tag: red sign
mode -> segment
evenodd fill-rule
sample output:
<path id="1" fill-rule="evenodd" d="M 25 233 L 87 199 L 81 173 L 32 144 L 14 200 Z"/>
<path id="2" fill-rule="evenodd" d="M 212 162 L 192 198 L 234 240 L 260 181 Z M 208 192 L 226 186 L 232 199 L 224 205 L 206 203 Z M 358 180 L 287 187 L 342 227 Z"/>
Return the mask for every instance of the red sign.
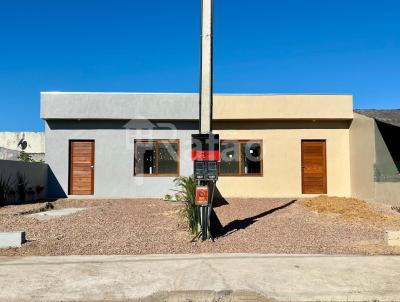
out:
<path id="1" fill-rule="evenodd" d="M 219 135 L 217 134 L 192 134 L 192 161 L 220 161 L 220 156 Z"/>
<path id="2" fill-rule="evenodd" d="M 203 206 L 207 206 L 208 204 L 208 187 L 206 186 L 201 186 L 196 188 L 196 199 L 195 201 L 196 205 Z"/>
<path id="3" fill-rule="evenodd" d="M 195 161 L 219 161 L 220 159 L 220 151 L 218 150 L 211 150 L 213 151 L 207 150 L 192 150 L 192 160 Z"/>

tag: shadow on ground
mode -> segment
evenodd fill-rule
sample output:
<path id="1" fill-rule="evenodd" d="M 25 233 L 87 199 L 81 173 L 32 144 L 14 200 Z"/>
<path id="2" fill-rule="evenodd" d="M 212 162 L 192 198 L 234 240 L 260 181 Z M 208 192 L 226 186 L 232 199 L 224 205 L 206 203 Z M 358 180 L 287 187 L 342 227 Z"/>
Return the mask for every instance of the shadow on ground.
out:
<path id="1" fill-rule="evenodd" d="M 230 222 L 225 226 L 222 225 L 216 214 L 214 210 L 212 210 L 211 217 L 211 229 L 212 237 L 215 238 L 227 236 L 237 231 L 245 229 L 250 226 L 257 222 L 257 220 L 278 211 L 288 207 L 296 202 L 296 200 L 293 200 L 283 205 L 266 211 L 265 211 L 257 215 L 243 219 L 239 220 L 235 220 Z"/>
<path id="2" fill-rule="evenodd" d="M 225 197 L 221 194 L 217 186 L 215 189 L 213 203 L 213 208 L 216 208 L 224 206 L 229 204 Z"/>

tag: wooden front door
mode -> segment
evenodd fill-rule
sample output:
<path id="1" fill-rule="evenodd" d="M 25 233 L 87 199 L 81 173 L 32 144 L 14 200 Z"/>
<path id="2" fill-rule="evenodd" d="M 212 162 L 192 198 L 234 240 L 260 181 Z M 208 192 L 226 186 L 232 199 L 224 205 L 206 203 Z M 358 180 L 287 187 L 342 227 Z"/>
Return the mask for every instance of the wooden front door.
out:
<path id="1" fill-rule="evenodd" d="M 80 140 L 78 141 L 70 141 L 70 159 L 69 192 L 70 195 L 94 195 L 94 153 L 95 145 L 94 141 L 86 141 Z"/>
<path id="2" fill-rule="evenodd" d="M 326 140 L 303 140 L 301 148 L 302 156 L 302 194 L 327 194 L 327 185 L 326 162 Z"/>

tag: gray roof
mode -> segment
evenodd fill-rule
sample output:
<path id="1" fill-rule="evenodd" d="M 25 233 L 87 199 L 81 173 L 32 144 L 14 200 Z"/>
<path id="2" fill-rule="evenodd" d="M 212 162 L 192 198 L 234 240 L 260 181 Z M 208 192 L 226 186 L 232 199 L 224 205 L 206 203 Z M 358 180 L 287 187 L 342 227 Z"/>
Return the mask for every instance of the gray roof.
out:
<path id="1" fill-rule="evenodd" d="M 357 113 L 374 119 L 378 121 L 393 125 L 399 127 L 400 127 L 400 109 L 383 110 L 371 109 L 364 109 L 362 110 L 353 110 Z"/>

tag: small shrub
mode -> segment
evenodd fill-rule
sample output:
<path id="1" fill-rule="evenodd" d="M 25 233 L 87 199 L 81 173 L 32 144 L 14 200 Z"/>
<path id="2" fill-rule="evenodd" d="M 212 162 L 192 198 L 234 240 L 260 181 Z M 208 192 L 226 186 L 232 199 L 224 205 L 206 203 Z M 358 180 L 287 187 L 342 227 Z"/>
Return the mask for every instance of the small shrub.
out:
<path id="1" fill-rule="evenodd" d="M 34 159 L 33 159 L 31 154 L 27 153 L 24 151 L 20 151 L 18 158 L 20 161 L 27 162 L 35 162 Z"/>
<path id="2" fill-rule="evenodd" d="M 196 185 L 196 181 L 193 176 L 182 176 L 175 179 L 174 182 L 178 189 L 178 193 L 176 193 L 180 195 L 181 200 L 185 203 L 184 214 L 188 221 L 189 228 L 193 234 L 197 234 L 198 232 L 199 216 L 198 207 L 196 207 L 195 203 Z"/>
<path id="3" fill-rule="evenodd" d="M 164 196 L 164 200 L 167 201 L 172 201 L 173 197 L 169 194 L 167 194 Z"/>
<path id="4" fill-rule="evenodd" d="M 17 190 L 20 201 L 21 202 L 25 202 L 26 200 L 26 191 L 28 183 L 28 182 L 26 179 L 25 175 L 21 174 L 22 173 L 17 173 L 17 178 L 16 176 L 17 182 Z"/>
<path id="5" fill-rule="evenodd" d="M 43 159 L 37 160 L 34 159 L 31 154 L 26 152 L 22 150 L 23 151 L 20 151 L 18 156 L 17 158 L 21 161 L 25 162 L 38 163 L 45 163 L 45 161 Z"/>
<path id="6" fill-rule="evenodd" d="M 0 206 L 4 205 L 7 200 L 7 198 L 11 189 L 10 181 L 10 177 L 6 178 L 1 177 L 0 180 Z"/>

